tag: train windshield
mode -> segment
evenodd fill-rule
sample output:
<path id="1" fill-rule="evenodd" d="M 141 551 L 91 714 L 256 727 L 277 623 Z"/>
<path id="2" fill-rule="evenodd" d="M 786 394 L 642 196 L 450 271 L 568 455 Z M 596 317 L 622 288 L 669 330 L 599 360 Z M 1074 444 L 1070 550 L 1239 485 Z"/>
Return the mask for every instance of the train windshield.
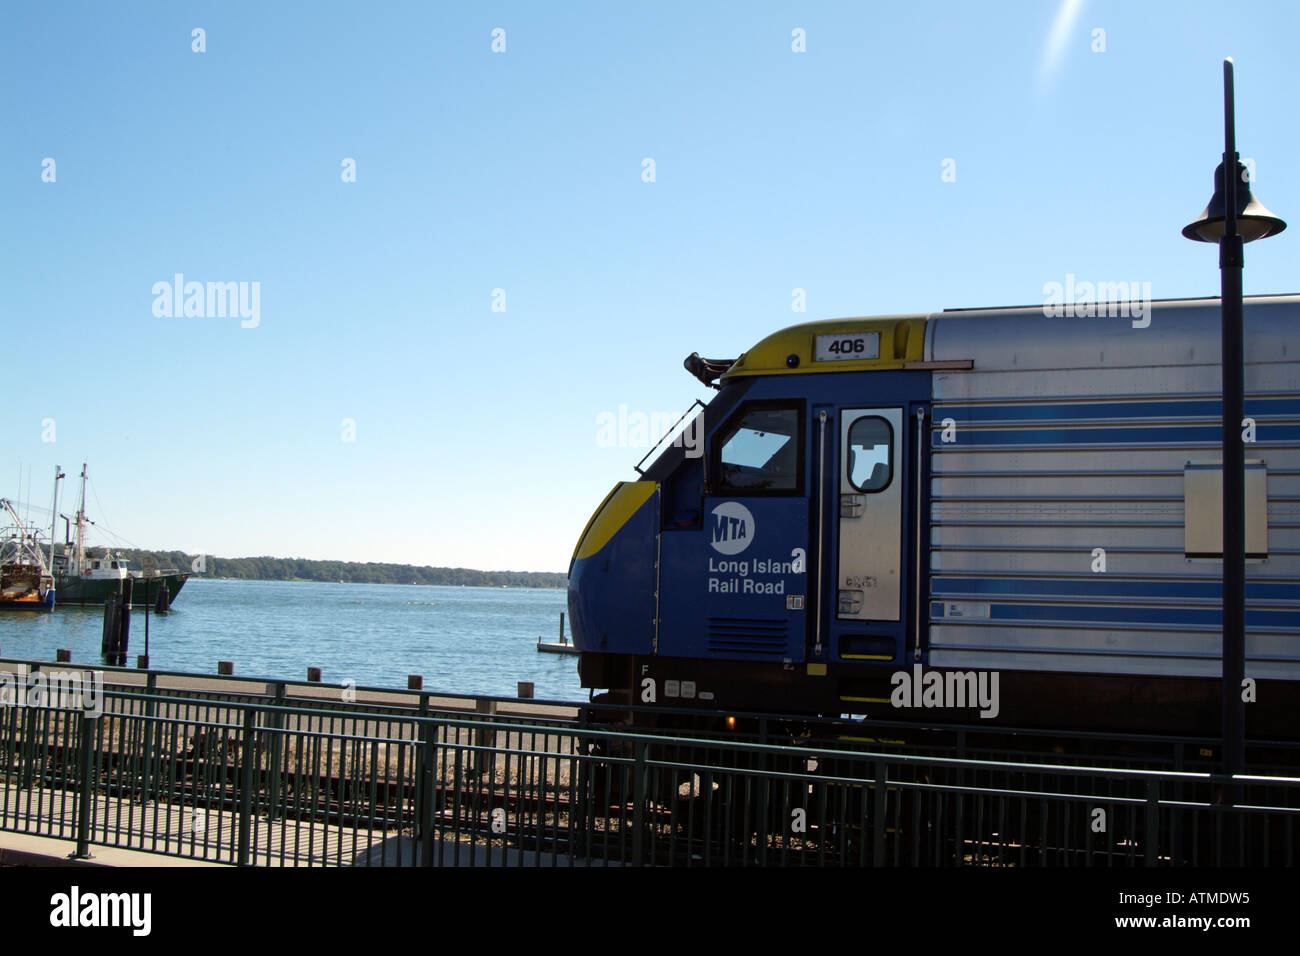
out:
<path id="1" fill-rule="evenodd" d="M 798 471 L 798 438 L 799 416 L 794 408 L 750 410 L 723 438 L 719 450 L 720 480 L 723 487 L 730 490 L 792 490 L 797 487 Z"/>

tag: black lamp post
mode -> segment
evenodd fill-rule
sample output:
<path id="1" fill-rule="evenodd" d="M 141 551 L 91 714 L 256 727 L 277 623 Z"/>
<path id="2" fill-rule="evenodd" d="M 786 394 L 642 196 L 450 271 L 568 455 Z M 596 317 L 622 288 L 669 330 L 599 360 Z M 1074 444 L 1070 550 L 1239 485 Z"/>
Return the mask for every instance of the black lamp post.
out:
<path id="1" fill-rule="evenodd" d="M 1246 171 L 1235 149 L 1233 62 L 1229 57 L 1224 63 L 1225 151 L 1216 173 L 1214 195 L 1200 216 L 1182 230 L 1186 238 L 1220 245 L 1222 337 L 1222 529 L 1223 569 L 1222 724 L 1224 773 L 1230 775 L 1240 773 L 1244 765 L 1244 705 L 1241 694 L 1244 671 L 1245 550 L 1243 417 L 1244 371 L 1242 320 L 1243 243 L 1280 233 L 1287 226 L 1252 197 Z"/>

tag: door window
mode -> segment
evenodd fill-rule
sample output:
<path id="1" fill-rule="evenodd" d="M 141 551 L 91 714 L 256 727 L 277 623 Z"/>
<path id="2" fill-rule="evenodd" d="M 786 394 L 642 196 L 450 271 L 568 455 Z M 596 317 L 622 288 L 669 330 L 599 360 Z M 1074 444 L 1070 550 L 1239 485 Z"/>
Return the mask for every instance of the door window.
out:
<path id="1" fill-rule="evenodd" d="M 893 465 L 893 438 L 891 425 L 882 417 L 861 417 L 851 425 L 847 445 L 847 467 L 849 480 L 853 487 L 862 493 L 878 492 L 888 487 L 892 479 Z"/>

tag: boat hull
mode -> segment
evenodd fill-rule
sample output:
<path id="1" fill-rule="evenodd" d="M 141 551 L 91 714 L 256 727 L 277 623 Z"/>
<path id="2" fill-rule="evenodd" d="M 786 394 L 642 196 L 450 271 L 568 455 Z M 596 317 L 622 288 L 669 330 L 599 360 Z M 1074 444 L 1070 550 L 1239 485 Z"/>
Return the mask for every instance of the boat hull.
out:
<path id="1" fill-rule="evenodd" d="M 0 598 L 0 611 L 10 610 L 19 611 L 50 612 L 54 609 L 53 593 L 34 599 L 25 598 L 13 600 Z"/>
<path id="2" fill-rule="evenodd" d="M 55 608 L 55 591 L 48 591 L 44 593 L 26 594 L 16 597 L 10 597 L 6 595 L 0 595 L 0 610 L 11 610 L 45 612 L 50 612 Z"/>
<path id="3" fill-rule="evenodd" d="M 55 590 L 50 586 L 54 583 L 48 575 L 43 574 L 40 566 L 14 563 L 0 567 L 0 609 L 50 611 L 54 608 Z"/>
<path id="4" fill-rule="evenodd" d="M 92 579 L 59 575 L 55 581 L 58 607 L 103 605 L 109 597 L 118 597 L 120 581 L 116 579 Z M 151 607 L 156 603 L 160 582 L 165 582 L 168 588 L 170 601 L 174 602 L 190 574 L 186 572 L 174 572 L 150 576 L 147 580 L 148 587 L 146 597 L 146 579 L 132 575 L 132 608 L 143 608 L 147 602 Z"/>

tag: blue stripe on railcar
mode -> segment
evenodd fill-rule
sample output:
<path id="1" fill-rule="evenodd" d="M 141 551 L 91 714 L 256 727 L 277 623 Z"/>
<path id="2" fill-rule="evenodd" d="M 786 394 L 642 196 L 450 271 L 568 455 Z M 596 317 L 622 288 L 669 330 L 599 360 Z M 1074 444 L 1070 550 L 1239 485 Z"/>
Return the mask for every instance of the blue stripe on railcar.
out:
<path id="1" fill-rule="evenodd" d="M 932 594 L 936 596 L 953 595 L 1055 595 L 1127 598 L 1200 598 L 1217 601 L 1221 600 L 1222 580 L 1207 577 L 1188 580 L 1119 580 L 1101 575 L 1088 579 L 1024 578 L 989 578 L 940 577 L 936 574 L 932 583 Z M 1295 583 L 1246 581 L 1246 597 L 1255 600 L 1285 600 L 1300 601 L 1300 588 Z"/>
<path id="2" fill-rule="evenodd" d="M 1136 424 L 1126 428 L 1104 427 L 1057 429 L 1037 428 L 983 430 L 958 421 L 958 442 L 943 442 L 941 426 L 932 432 L 932 448 L 950 449 L 975 445 L 1029 445 L 1042 444 L 1065 445 L 1115 444 L 1156 445 L 1163 443 L 1211 442 L 1217 444 L 1221 442 L 1221 428 L 1217 426 L 1153 426 L 1149 424 Z M 1256 426 L 1256 442 L 1261 442 L 1300 441 L 1300 425 L 1277 425 L 1261 422 Z"/>
<path id="3" fill-rule="evenodd" d="M 938 622 L 980 623 L 984 621 L 1029 621 L 1116 624 L 1151 624 L 1196 626 L 1216 628 L 1221 626 L 1221 610 L 1217 608 L 1105 606 L 1050 604 L 990 604 L 988 618 L 957 617 L 945 618 L 942 603 L 931 603 L 933 619 Z M 1300 611 L 1254 610 L 1247 608 L 1246 623 L 1247 627 L 1300 629 Z"/>
<path id="4" fill-rule="evenodd" d="M 1091 402 L 1055 404 L 1044 401 L 1011 404 L 943 405 L 943 415 L 955 419 L 959 425 L 983 421 L 1057 421 L 1111 419 L 1157 419 L 1205 417 L 1221 419 L 1221 402 L 1217 400 L 1187 400 L 1109 402 L 1100 400 Z M 1247 398 L 1244 412 L 1249 416 L 1300 415 L 1300 397 Z"/>

